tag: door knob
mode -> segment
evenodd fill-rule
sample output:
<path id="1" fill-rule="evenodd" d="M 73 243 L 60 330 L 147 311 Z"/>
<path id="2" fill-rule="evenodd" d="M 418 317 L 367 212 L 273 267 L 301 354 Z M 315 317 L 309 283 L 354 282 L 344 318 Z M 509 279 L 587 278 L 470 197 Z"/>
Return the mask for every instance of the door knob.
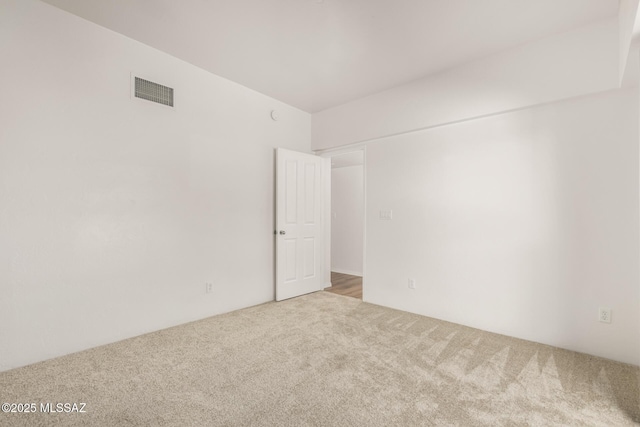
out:
<path id="1" fill-rule="evenodd" d="M 280 230 L 279 233 L 280 235 L 284 235 L 287 233 L 283 230 Z"/>

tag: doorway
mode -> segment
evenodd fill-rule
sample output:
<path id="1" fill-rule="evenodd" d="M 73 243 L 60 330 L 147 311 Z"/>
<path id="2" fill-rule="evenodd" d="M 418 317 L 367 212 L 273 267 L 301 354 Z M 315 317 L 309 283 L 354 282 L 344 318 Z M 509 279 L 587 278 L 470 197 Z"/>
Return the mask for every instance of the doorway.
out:
<path id="1" fill-rule="evenodd" d="M 363 298 L 364 255 L 365 207 L 365 154 L 363 149 L 349 152 L 330 155 L 331 161 L 331 264 L 331 280 L 332 286 L 326 291 L 360 299 Z"/>

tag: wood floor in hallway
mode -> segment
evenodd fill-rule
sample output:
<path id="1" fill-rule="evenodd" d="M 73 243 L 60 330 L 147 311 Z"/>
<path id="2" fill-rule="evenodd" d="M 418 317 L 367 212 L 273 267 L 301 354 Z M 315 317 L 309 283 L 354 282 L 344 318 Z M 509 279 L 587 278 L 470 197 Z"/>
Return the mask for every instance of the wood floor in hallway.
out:
<path id="1" fill-rule="evenodd" d="M 331 277 L 332 287 L 325 289 L 326 291 L 341 295 L 347 296 L 359 299 L 362 299 L 362 277 L 335 272 L 331 271 Z"/>

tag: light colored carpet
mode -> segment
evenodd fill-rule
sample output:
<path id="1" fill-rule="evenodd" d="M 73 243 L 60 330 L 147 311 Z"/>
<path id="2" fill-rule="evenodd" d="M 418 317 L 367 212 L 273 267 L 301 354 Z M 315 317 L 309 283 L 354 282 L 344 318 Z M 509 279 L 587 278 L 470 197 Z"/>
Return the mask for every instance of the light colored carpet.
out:
<path id="1" fill-rule="evenodd" d="M 640 368 L 364 303 L 356 299 L 321 292 L 283 302 L 264 304 L 25 367 L 0 374 L 0 398 L 2 402 L 38 403 L 86 402 L 86 413 L 30 414 L 0 413 L 0 426 L 74 425 L 117 426 L 437 426 L 557 425 L 624 426 L 640 422 Z"/>

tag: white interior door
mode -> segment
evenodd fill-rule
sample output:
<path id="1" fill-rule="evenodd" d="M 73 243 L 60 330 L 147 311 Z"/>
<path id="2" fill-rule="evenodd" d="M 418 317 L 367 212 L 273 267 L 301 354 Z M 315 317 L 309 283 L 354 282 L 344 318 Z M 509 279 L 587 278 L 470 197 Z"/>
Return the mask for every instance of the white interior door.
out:
<path id="1" fill-rule="evenodd" d="M 278 148 L 276 155 L 276 300 L 278 301 L 321 290 L 323 286 L 324 231 L 323 226 L 322 186 L 323 166 L 326 160 L 317 156 Z"/>

